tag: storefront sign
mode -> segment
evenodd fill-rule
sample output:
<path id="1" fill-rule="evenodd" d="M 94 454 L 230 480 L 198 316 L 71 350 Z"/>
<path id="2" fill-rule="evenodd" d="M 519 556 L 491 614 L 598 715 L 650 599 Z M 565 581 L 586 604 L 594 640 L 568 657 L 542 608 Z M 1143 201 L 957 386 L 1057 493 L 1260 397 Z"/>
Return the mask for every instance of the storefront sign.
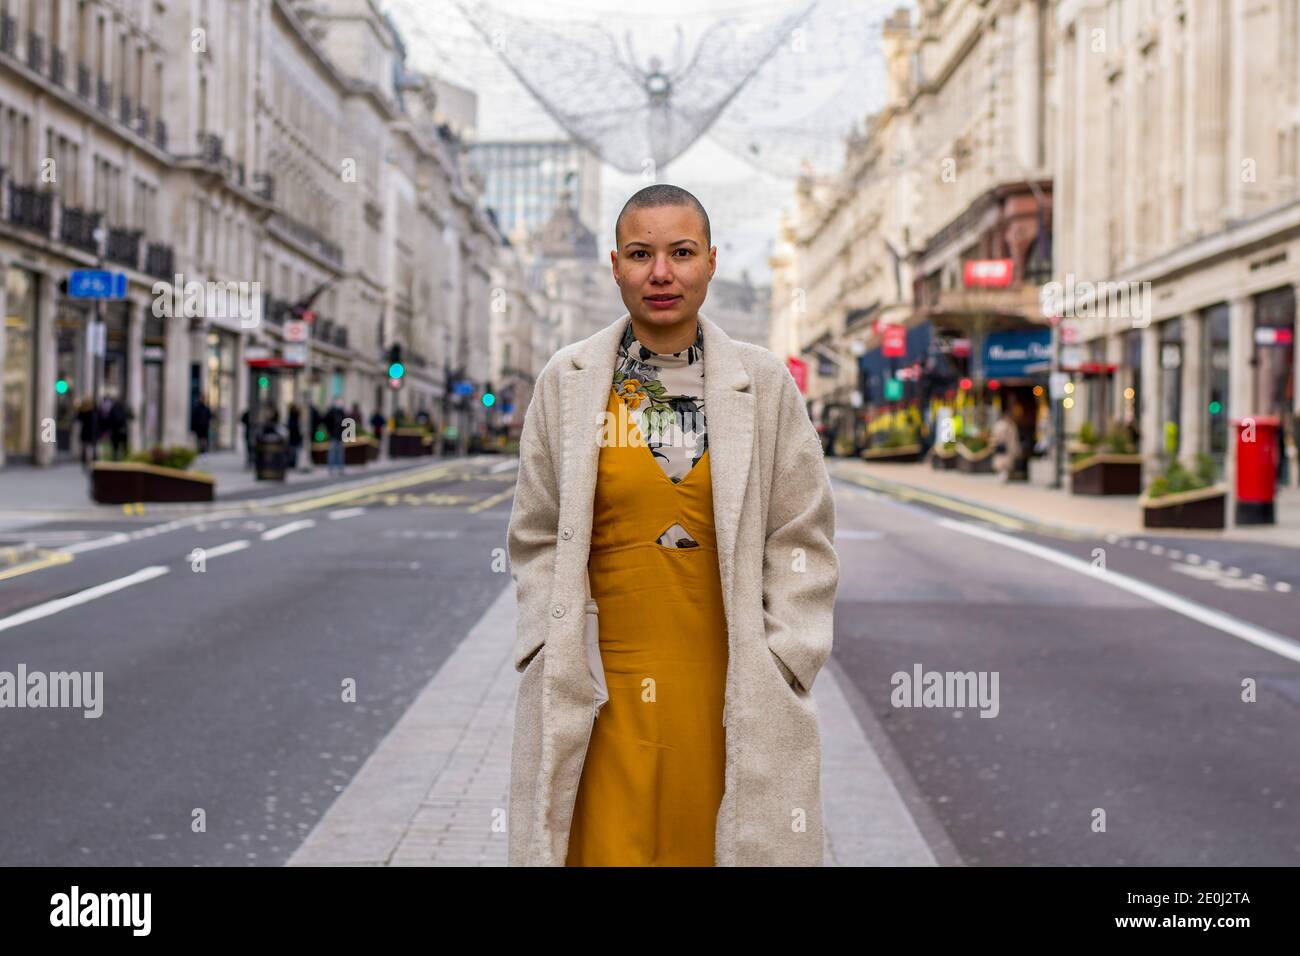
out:
<path id="1" fill-rule="evenodd" d="M 1292 329 L 1284 327 L 1276 327 L 1260 326 L 1255 329 L 1255 341 L 1257 345 L 1266 346 L 1283 346 L 1291 344 L 1293 340 Z"/>
<path id="2" fill-rule="evenodd" d="M 1051 361 L 1051 333 L 1049 329 L 1030 330 L 998 332 L 990 332 L 985 340 L 983 360 L 983 373 L 986 378 L 1008 378 L 1025 377 L 1030 374 L 1026 366 Z"/>
<path id="3" fill-rule="evenodd" d="M 906 329 L 901 325 L 887 325 L 883 328 L 882 345 L 882 354 L 886 357 L 903 357 L 906 353 Z"/>
<path id="4" fill-rule="evenodd" d="M 991 259 L 989 260 L 970 260 L 964 263 L 964 285 L 968 288 L 1001 288 L 1011 286 L 1014 272 L 1012 259 Z"/>

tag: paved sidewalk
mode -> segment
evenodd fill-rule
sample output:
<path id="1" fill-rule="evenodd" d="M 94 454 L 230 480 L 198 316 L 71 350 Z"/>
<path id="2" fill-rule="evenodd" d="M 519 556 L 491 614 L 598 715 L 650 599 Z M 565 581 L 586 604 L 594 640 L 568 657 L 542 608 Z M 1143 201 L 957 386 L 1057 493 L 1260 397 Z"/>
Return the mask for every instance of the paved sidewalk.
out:
<path id="1" fill-rule="evenodd" d="M 1050 487 L 1053 463 L 1045 458 L 1030 460 L 1030 482 L 1001 483 L 996 475 L 934 470 L 928 461 L 909 464 L 869 462 L 850 458 L 827 458 L 828 469 L 833 476 L 848 479 L 864 479 L 878 487 L 883 483 L 905 491 L 912 488 L 921 494 L 917 497 L 936 496 L 957 506 L 957 510 L 986 509 L 1030 525 L 1044 525 L 1090 536 L 1119 535 L 1195 536 L 1202 538 L 1221 538 L 1300 548 L 1300 488 L 1279 488 L 1276 509 L 1278 523 L 1271 526 L 1242 526 L 1221 531 L 1199 530 L 1146 529 L 1142 525 L 1142 515 L 1135 496 L 1104 496 L 1072 495 L 1067 489 L 1055 490 Z"/>
<path id="2" fill-rule="evenodd" d="M 515 587 L 511 581 L 335 801 L 288 862 L 288 866 L 339 865 L 418 866 L 506 865 L 507 859 L 506 816 L 515 695 L 519 679 L 511 661 L 516 619 Z M 825 860 L 828 865 L 933 865 L 935 861 L 905 805 L 859 725 L 830 668 L 819 674 L 812 693 L 820 714 L 823 751 L 823 799 L 827 836 Z"/>
<path id="3" fill-rule="evenodd" d="M 445 463 L 454 459 L 450 457 L 391 458 L 382 457 L 366 465 L 348 466 L 343 476 L 330 475 L 325 465 L 315 465 L 309 474 L 296 470 L 287 472 L 285 482 L 257 480 L 253 469 L 244 467 L 243 450 L 214 452 L 197 457 L 189 470 L 210 474 L 216 478 L 215 506 L 228 502 L 328 485 L 403 469 Z M 0 513 L 73 511 L 82 512 L 101 510 L 106 514 L 120 514 L 121 505 L 98 505 L 89 497 L 89 477 L 78 462 L 66 462 L 47 467 L 40 467 L 19 463 L 0 468 Z"/>

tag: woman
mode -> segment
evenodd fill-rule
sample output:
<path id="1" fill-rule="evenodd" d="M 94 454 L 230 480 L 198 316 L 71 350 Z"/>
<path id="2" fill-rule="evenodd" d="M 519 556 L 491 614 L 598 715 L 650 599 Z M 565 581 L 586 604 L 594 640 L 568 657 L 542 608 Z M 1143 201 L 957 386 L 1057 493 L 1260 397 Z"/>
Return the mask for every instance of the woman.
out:
<path id="1" fill-rule="evenodd" d="M 1009 481 L 1020 451 L 1019 428 L 1009 406 L 1004 408 L 1001 416 L 992 430 L 991 439 L 994 446 L 993 466 L 1001 482 L 1005 483 Z"/>
<path id="2" fill-rule="evenodd" d="M 689 192 L 660 184 L 634 194 L 618 219 L 612 265 L 628 313 L 591 337 L 559 351 L 540 373 L 520 439 L 520 466 L 507 540 L 520 609 L 514 663 L 520 673 L 511 772 L 509 855 L 511 865 L 820 865 L 823 852 L 819 732 L 810 689 L 830 650 L 838 563 L 832 544 L 835 510 L 820 443 L 795 382 L 779 358 L 762 348 L 733 340 L 699 311 L 716 264 L 706 214 Z M 585 642 L 587 587 L 599 613 L 599 663 L 590 663 Z"/>

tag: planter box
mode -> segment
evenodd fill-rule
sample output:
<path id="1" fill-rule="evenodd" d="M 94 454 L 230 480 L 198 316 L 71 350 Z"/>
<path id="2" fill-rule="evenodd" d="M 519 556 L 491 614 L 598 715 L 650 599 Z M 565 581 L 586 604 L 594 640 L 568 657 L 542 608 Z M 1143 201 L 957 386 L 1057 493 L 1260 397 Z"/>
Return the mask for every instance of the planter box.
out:
<path id="1" fill-rule="evenodd" d="M 389 434 L 389 455 L 394 458 L 415 457 L 425 454 L 423 443 L 426 434 L 423 428 L 400 427 L 392 430 Z"/>
<path id="2" fill-rule="evenodd" d="M 873 448 L 863 451 L 861 456 L 864 460 L 903 463 L 919 462 L 922 457 L 922 446 L 918 443 L 909 445 L 886 448 Z"/>
<path id="3" fill-rule="evenodd" d="M 211 475 L 142 463 L 124 462 L 96 462 L 92 477 L 92 498 L 99 503 L 120 504 L 143 502 L 164 503 L 191 502 L 209 502 L 214 500 L 215 480 Z"/>
<path id="4" fill-rule="evenodd" d="M 366 457 L 368 462 L 373 462 L 379 457 L 380 443 L 378 439 L 367 438 L 366 443 L 367 453 Z"/>
<path id="5" fill-rule="evenodd" d="M 1224 529 L 1225 525 L 1226 497 L 1226 485 L 1216 485 L 1208 488 L 1150 498 L 1145 494 L 1138 500 L 1143 509 L 1143 527 L 1150 528 Z"/>
<path id="6" fill-rule="evenodd" d="M 343 444 L 345 465 L 363 465 L 372 460 L 369 449 L 371 440 L 363 438 L 351 443 L 345 442 Z M 312 444 L 312 463 L 318 465 L 328 465 L 329 442 L 317 442 Z"/>
<path id="7" fill-rule="evenodd" d="M 958 468 L 964 473 L 990 473 L 994 471 L 992 459 L 994 454 L 993 445 L 988 445 L 979 452 L 972 452 L 963 444 L 958 442 L 957 446 Z"/>
<path id="8" fill-rule="evenodd" d="M 936 470 L 954 470 L 958 468 L 959 464 L 958 454 L 955 450 L 951 451 L 942 451 L 939 446 L 934 446 L 931 451 L 931 461 L 932 467 Z"/>
<path id="9" fill-rule="evenodd" d="M 1141 454 L 1096 453 L 1071 464 L 1071 493 L 1076 494 L 1099 495 L 1137 495 L 1141 493 Z"/>

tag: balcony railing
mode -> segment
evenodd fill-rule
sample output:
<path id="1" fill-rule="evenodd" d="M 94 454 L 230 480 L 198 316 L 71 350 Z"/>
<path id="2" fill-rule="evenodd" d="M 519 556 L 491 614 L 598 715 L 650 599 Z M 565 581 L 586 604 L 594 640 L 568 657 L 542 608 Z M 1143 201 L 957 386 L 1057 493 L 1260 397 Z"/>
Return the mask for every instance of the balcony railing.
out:
<path id="1" fill-rule="evenodd" d="M 275 197 L 275 179 L 273 175 L 269 173 L 258 173 L 253 176 L 252 181 L 255 192 L 264 199 L 269 202 L 273 202 Z"/>
<path id="2" fill-rule="evenodd" d="M 78 63 L 77 68 L 77 94 L 84 99 L 89 100 L 91 96 L 91 73 L 88 67 L 83 63 Z"/>
<path id="3" fill-rule="evenodd" d="M 125 125 L 130 126 L 133 114 L 133 104 L 131 99 L 126 95 L 121 95 L 119 115 L 121 122 Z"/>
<path id="4" fill-rule="evenodd" d="M 9 201 L 8 218 L 10 222 L 19 227 L 33 231 L 47 237 L 51 234 L 53 218 L 54 196 L 53 192 L 44 192 L 32 187 L 26 187 L 10 182 L 9 187 Z"/>
<path id="5" fill-rule="evenodd" d="M 167 125 L 163 119 L 159 118 L 155 121 L 154 140 L 155 144 L 161 149 L 166 150 L 168 147 Z"/>
<path id="6" fill-rule="evenodd" d="M 66 79 L 66 57 L 63 51 L 56 47 L 51 49 L 51 64 L 50 74 L 52 82 L 56 85 L 61 87 L 64 86 Z"/>
<path id="7" fill-rule="evenodd" d="M 146 247 L 144 270 L 147 274 L 160 278 L 171 279 L 174 274 L 174 252 L 170 245 L 158 243 L 151 243 Z"/>
<path id="8" fill-rule="evenodd" d="M 67 244 L 93 254 L 98 254 L 98 247 L 94 234 L 100 223 L 101 213 L 65 206 L 62 210 L 60 220 L 60 239 Z"/>
<path id="9" fill-rule="evenodd" d="M 337 265 L 342 265 L 343 260 L 341 248 L 310 227 L 282 213 L 272 220 L 286 233 L 295 240 L 310 248 L 319 255 Z"/>
<path id="10" fill-rule="evenodd" d="M 111 85 L 102 78 L 98 78 L 97 83 L 97 104 L 99 109 L 107 113 L 111 111 L 111 106 L 112 94 Z"/>
<path id="11" fill-rule="evenodd" d="M 117 228 L 110 228 L 107 239 L 105 253 L 105 259 L 112 262 L 126 266 L 132 269 L 138 269 L 142 231 Z"/>
<path id="12" fill-rule="evenodd" d="M 223 139 L 218 134 L 208 133 L 199 133 L 200 157 L 203 162 L 210 165 L 217 165 L 221 163 L 224 151 Z"/>
<path id="13" fill-rule="evenodd" d="M 29 68 L 38 73 L 42 72 L 44 68 L 44 47 L 43 38 L 35 32 L 29 32 L 27 47 L 27 64 Z"/>
<path id="14" fill-rule="evenodd" d="M 17 31 L 15 18 L 8 15 L 0 15 L 0 53 L 12 56 L 15 52 Z"/>
<path id="15" fill-rule="evenodd" d="M 148 137 L 150 130 L 150 115 L 147 109 L 142 106 L 138 109 L 136 120 L 135 129 L 142 137 Z"/>

